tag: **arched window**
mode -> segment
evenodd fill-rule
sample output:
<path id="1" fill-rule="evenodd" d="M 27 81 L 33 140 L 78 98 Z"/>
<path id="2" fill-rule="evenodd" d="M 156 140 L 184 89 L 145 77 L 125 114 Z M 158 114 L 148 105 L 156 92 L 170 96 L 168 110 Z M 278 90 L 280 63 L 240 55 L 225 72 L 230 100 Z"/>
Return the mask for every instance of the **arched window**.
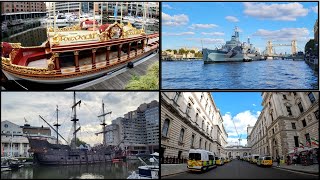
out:
<path id="1" fill-rule="evenodd" d="M 168 132 L 170 123 L 169 119 L 165 119 L 162 131 L 162 135 L 166 137 L 168 137 Z"/>
<path id="2" fill-rule="evenodd" d="M 199 149 L 201 149 L 202 143 L 202 138 L 200 138 L 199 143 Z"/>
<path id="3" fill-rule="evenodd" d="M 189 115 L 191 108 L 191 104 L 189 102 L 186 110 L 186 114 Z"/>
<path id="4" fill-rule="evenodd" d="M 208 132 L 209 124 L 208 124 L 206 128 L 206 132 Z"/>
<path id="5" fill-rule="evenodd" d="M 173 97 L 174 102 L 177 102 L 180 96 L 181 92 L 176 92 L 174 98 Z"/>
<path id="6" fill-rule="evenodd" d="M 183 142 L 184 136 L 184 131 L 186 131 L 182 128 L 180 131 L 179 142 Z"/>
<path id="7" fill-rule="evenodd" d="M 195 136 L 196 135 L 192 134 L 191 141 L 191 147 L 195 146 L 194 145 L 194 140 Z"/>
<path id="8" fill-rule="evenodd" d="M 209 143 L 209 151 L 211 151 L 211 143 Z"/>
<path id="9" fill-rule="evenodd" d="M 205 141 L 205 151 L 207 148 L 207 141 Z"/>
<path id="10" fill-rule="evenodd" d="M 201 126 L 203 130 L 204 128 L 204 119 L 202 122 L 202 126 Z"/>
<path id="11" fill-rule="evenodd" d="M 199 115 L 200 114 L 196 113 L 195 120 L 196 124 L 198 124 L 198 121 Z"/>

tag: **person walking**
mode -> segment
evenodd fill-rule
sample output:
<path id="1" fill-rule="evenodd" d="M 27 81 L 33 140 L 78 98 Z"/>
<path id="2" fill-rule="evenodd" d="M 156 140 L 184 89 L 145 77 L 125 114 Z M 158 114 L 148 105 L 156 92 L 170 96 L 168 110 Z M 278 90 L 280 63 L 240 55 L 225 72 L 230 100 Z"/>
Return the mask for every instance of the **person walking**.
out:
<path id="1" fill-rule="evenodd" d="M 277 167 L 280 167 L 280 159 L 279 154 L 276 158 L 277 163 Z"/>

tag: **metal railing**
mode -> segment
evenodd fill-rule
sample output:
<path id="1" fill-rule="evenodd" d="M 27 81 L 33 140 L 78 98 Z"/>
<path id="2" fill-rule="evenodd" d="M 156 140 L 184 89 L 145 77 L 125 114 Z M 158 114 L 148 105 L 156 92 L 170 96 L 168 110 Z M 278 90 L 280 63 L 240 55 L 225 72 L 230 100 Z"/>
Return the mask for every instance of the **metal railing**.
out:
<path id="1" fill-rule="evenodd" d="M 175 157 L 168 157 L 160 158 L 161 164 L 182 164 L 187 163 L 188 159 L 182 158 L 180 158 L 180 159 L 174 156 Z"/>

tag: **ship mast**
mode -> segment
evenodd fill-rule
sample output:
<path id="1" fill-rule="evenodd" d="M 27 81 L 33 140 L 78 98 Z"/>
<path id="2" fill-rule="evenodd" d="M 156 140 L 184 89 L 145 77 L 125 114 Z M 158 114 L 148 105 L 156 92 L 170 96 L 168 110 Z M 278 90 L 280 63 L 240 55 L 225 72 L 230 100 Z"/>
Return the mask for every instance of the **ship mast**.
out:
<path id="1" fill-rule="evenodd" d="M 58 135 L 59 135 L 58 131 L 58 127 L 62 125 L 58 124 L 58 110 L 59 112 L 58 108 L 58 104 L 57 107 L 56 111 L 57 119 L 57 123 L 53 125 L 56 126 L 56 130 L 57 134 L 56 144 L 59 144 L 58 139 Z"/>
<path id="2" fill-rule="evenodd" d="M 105 117 L 107 114 L 111 114 L 112 112 L 112 111 L 105 113 L 104 108 L 104 104 L 102 100 L 102 114 L 97 117 L 99 117 L 103 116 L 103 123 L 99 124 L 103 126 L 102 128 L 103 140 L 103 145 L 105 146 L 106 145 L 105 132 L 105 128 L 106 124 L 105 121 Z"/>
<path id="3" fill-rule="evenodd" d="M 77 102 L 76 101 L 76 95 L 74 91 L 74 106 L 73 104 L 72 109 L 74 113 L 73 119 L 70 121 L 74 121 L 73 122 L 74 129 L 73 136 L 74 141 L 70 141 L 72 142 L 71 145 L 72 148 L 76 148 L 76 134 L 78 130 L 79 132 L 80 128 L 80 126 L 77 130 L 76 125 L 77 121 L 79 121 L 79 119 L 77 119 L 76 112 L 76 105 L 77 107 L 78 103 L 80 108 L 81 100 Z"/>

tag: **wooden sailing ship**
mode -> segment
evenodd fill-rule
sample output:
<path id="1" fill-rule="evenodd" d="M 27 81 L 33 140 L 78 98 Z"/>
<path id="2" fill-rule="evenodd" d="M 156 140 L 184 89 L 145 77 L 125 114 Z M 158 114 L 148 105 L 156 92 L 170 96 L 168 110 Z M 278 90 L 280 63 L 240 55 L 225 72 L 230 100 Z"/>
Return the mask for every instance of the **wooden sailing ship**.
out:
<path id="1" fill-rule="evenodd" d="M 34 160 L 36 164 L 55 165 L 68 165 L 85 164 L 89 164 L 105 162 L 112 162 L 112 160 L 123 156 L 124 152 L 119 146 L 111 146 L 106 144 L 105 133 L 106 133 L 105 128 L 106 125 L 105 118 L 101 124 L 103 127 L 103 131 L 95 134 L 103 133 L 103 144 L 90 148 L 92 149 L 84 148 L 80 148 L 76 146 L 77 132 L 82 128 L 77 126 L 77 120 L 76 107 L 81 104 L 81 100 L 77 102 L 76 101 L 75 91 L 74 93 L 74 102 L 72 108 L 74 114 L 72 119 L 73 125 L 73 137 L 70 145 L 59 144 L 58 137 L 59 136 L 69 144 L 67 140 L 66 140 L 59 134 L 58 129 L 59 124 L 58 123 L 58 109 L 57 112 L 57 123 L 53 125 L 56 126 L 56 129 L 51 126 L 47 121 L 40 116 L 40 118 L 50 126 L 57 134 L 57 143 L 53 144 L 49 143 L 46 139 L 43 139 L 28 137 L 30 147 L 29 152 L 33 153 Z M 103 114 L 97 117 L 104 117 L 112 112 L 104 113 L 104 103 L 103 106 Z"/>
<path id="2" fill-rule="evenodd" d="M 159 33 L 150 34 L 146 34 L 144 29 L 137 29 L 129 23 L 125 25 L 121 23 L 116 22 L 112 24 L 105 24 L 95 27 L 96 23 L 92 21 L 93 27 L 89 28 L 77 25 L 71 27 L 57 28 L 50 27 L 47 29 L 48 35 L 48 40 L 40 46 L 24 47 L 19 43 L 12 43 L 2 42 L 2 52 L 1 56 L 3 72 L 9 80 L 16 79 L 28 80 L 40 83 L 59 84 L 81 81 L 98 77 L 119 68 L 124 67 L 127 63 L 135 61 L 144 57 L 158 50 L 159 46 Z M 91 22 L 86 21 L 87 24 Z"/>

